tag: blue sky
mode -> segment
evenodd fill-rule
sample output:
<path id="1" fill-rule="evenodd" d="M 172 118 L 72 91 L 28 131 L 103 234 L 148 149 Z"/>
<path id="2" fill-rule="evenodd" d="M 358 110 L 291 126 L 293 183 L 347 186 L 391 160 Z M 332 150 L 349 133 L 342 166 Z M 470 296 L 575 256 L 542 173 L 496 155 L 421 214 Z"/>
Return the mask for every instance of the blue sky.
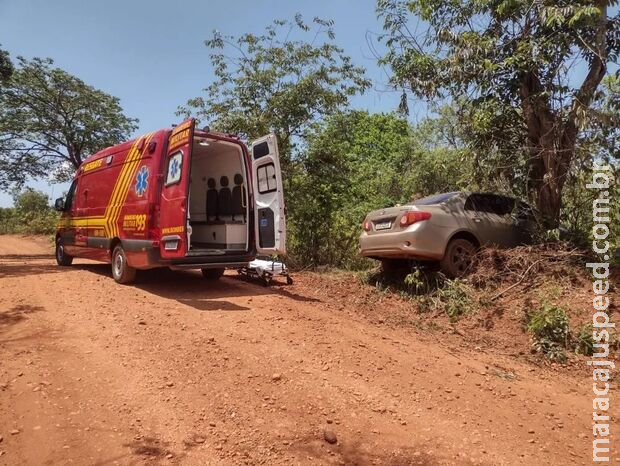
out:
<path id="1" fill-rule="evenodd" d="M 95 1 L 73 0 L 0 0 L 0 43 L 13 57 L 20 55 L 30 58 L 35 56 L 53 58 L 57 66 L 79 77 L 89 84 L 120 98 L 125 113 L 140 120 L 138 133 L 169 126 L 180 119 L 174 115 L 178 105 L 199 94 L 210 80 L 211 72 L 205 41 L 215 28 L 224 34 L 237 35 L 247 32 L 259 33 L 276 18 L 291 18 L 299 11 L 308 21 L 317 16 L 335 20 L 336 41 L 358 65 L 365 67 L 375 87 L 353 100 L 353 106 L 374 111 L 392 111 L 398 106 L 398 92 L 386 92 L 387 72 L 380 68 L 367 42 L 367 34 L 380 33 L 381 27 L 375 13 L 376 0 L 262 0 L 258 1 L 244 0 L 214 1 L 182 0 L 174 2 L 158 0 L 115 0 Z M 30 184 L 56 198 L 66 189 L 65 185 L 50 186 L 45 181 Z M 11 196 L 0 192 L 0 207 L 12 205 Z M 418 116 L 413 108 L 412 117 Z"/>

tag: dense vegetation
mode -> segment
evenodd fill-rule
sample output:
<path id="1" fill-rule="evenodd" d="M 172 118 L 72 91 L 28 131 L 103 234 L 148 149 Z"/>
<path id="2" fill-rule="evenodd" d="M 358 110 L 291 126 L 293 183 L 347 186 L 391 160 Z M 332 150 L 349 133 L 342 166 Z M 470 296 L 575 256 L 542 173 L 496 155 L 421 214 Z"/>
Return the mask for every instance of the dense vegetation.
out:
<path id="1" fill-rule="evenodd" d="M 15 194 L 14 199 L 14 207 L 8 208 L 0 208 L 0 234 L 35 234 L 50 235 L 55 232 L 56 224 L 58 217 L 58 213 L 49 205 L 49 199 L 46 194 L 31 188 L 27 188 L 22 191 Z"/>

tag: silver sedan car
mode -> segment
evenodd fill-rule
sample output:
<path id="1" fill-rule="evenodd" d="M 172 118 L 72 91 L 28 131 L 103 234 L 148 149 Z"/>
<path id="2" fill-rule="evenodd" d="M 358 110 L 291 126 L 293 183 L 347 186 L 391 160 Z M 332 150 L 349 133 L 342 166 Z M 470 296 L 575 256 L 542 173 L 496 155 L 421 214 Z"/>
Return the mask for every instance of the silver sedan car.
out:
<path id="1" fill-rule="evenodd" d="M 476 250 L 482 246 L 510 247 L 530 243 L 537 228 L 535 212 L 528 204 L 512 197 L 491 193 L 461 192 L 451 192 L 418 199 L 410 204 L 371 211 L 363 221 L 363 231 L 360 238 L 360 255 L 381 260 L 384 269 L 392 268 L 404 259 L 438 261 L 443 272 L 450 277 L 460 277 L 469 270 Z"/>

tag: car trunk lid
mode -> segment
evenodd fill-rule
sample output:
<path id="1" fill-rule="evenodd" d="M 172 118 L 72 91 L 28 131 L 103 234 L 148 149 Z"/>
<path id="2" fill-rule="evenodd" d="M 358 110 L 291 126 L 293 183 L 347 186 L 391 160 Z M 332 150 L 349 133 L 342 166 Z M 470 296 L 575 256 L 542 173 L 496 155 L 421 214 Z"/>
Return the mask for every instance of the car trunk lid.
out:
<path id="1" fill-rule="evenodd" d="M 403 228 L 400 223 L 402 218 L 409 212 L 417 212 L 423 214 L 428 214 L 427 218 L 423 216 L 415 220 L 409 221 L 403 225 L 405 227 L 418 221 L 429 220 L 433 213 L 439 213 L 438 210 L 441 211 L 441 205 L 428 205 L 418 206 L 417 205 L 405 205 L 380 209 L 370 212 L 365 219 L 364 226 L 366 233 L 370 235 L 377 234 L 387 233 L 400 230 Z"/>
<path id="2" fill-rule="evenodd" d="M 366 232 L 369 234 L 378 234 L 388 232 L 396 229 L 403 214 L 412 209 L 412 206 L 400 206 L 396 207 L 391 207 L 377 210 L 370 212 L 366 218 L 366 221 L 370 223 L 371 228 Z"/>

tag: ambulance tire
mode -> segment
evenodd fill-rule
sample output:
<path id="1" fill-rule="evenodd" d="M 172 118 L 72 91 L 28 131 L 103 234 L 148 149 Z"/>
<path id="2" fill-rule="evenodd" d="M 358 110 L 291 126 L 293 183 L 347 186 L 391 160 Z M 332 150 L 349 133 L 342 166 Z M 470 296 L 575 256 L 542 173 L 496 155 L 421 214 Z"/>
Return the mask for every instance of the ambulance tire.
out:
<path id="1" fill-rule="evenodd" d="M 204 278 L 208 280 L 217 280 L 223 276 L 225 269 L 223 268 L 202 268 L 201 271 Z"/>
<path id="2" fill-rule="evenodd" d="M 73 257 L 69 255 L 65 252 L 63 243 L 61 238 L 57 238 L 55 255 L 58 266 L 67 266 L 72 265 Z"/>
<path id="3" fill-rule="evenodd" d="M 121 284 L 128 284 L 134 282 L 136 275 L 136 269 L 128 265 L 126 256 L 123 247 L 119 244 L 113 249 L 111 268 L 112 266 L 112 274 L 115 281 Z"/>

